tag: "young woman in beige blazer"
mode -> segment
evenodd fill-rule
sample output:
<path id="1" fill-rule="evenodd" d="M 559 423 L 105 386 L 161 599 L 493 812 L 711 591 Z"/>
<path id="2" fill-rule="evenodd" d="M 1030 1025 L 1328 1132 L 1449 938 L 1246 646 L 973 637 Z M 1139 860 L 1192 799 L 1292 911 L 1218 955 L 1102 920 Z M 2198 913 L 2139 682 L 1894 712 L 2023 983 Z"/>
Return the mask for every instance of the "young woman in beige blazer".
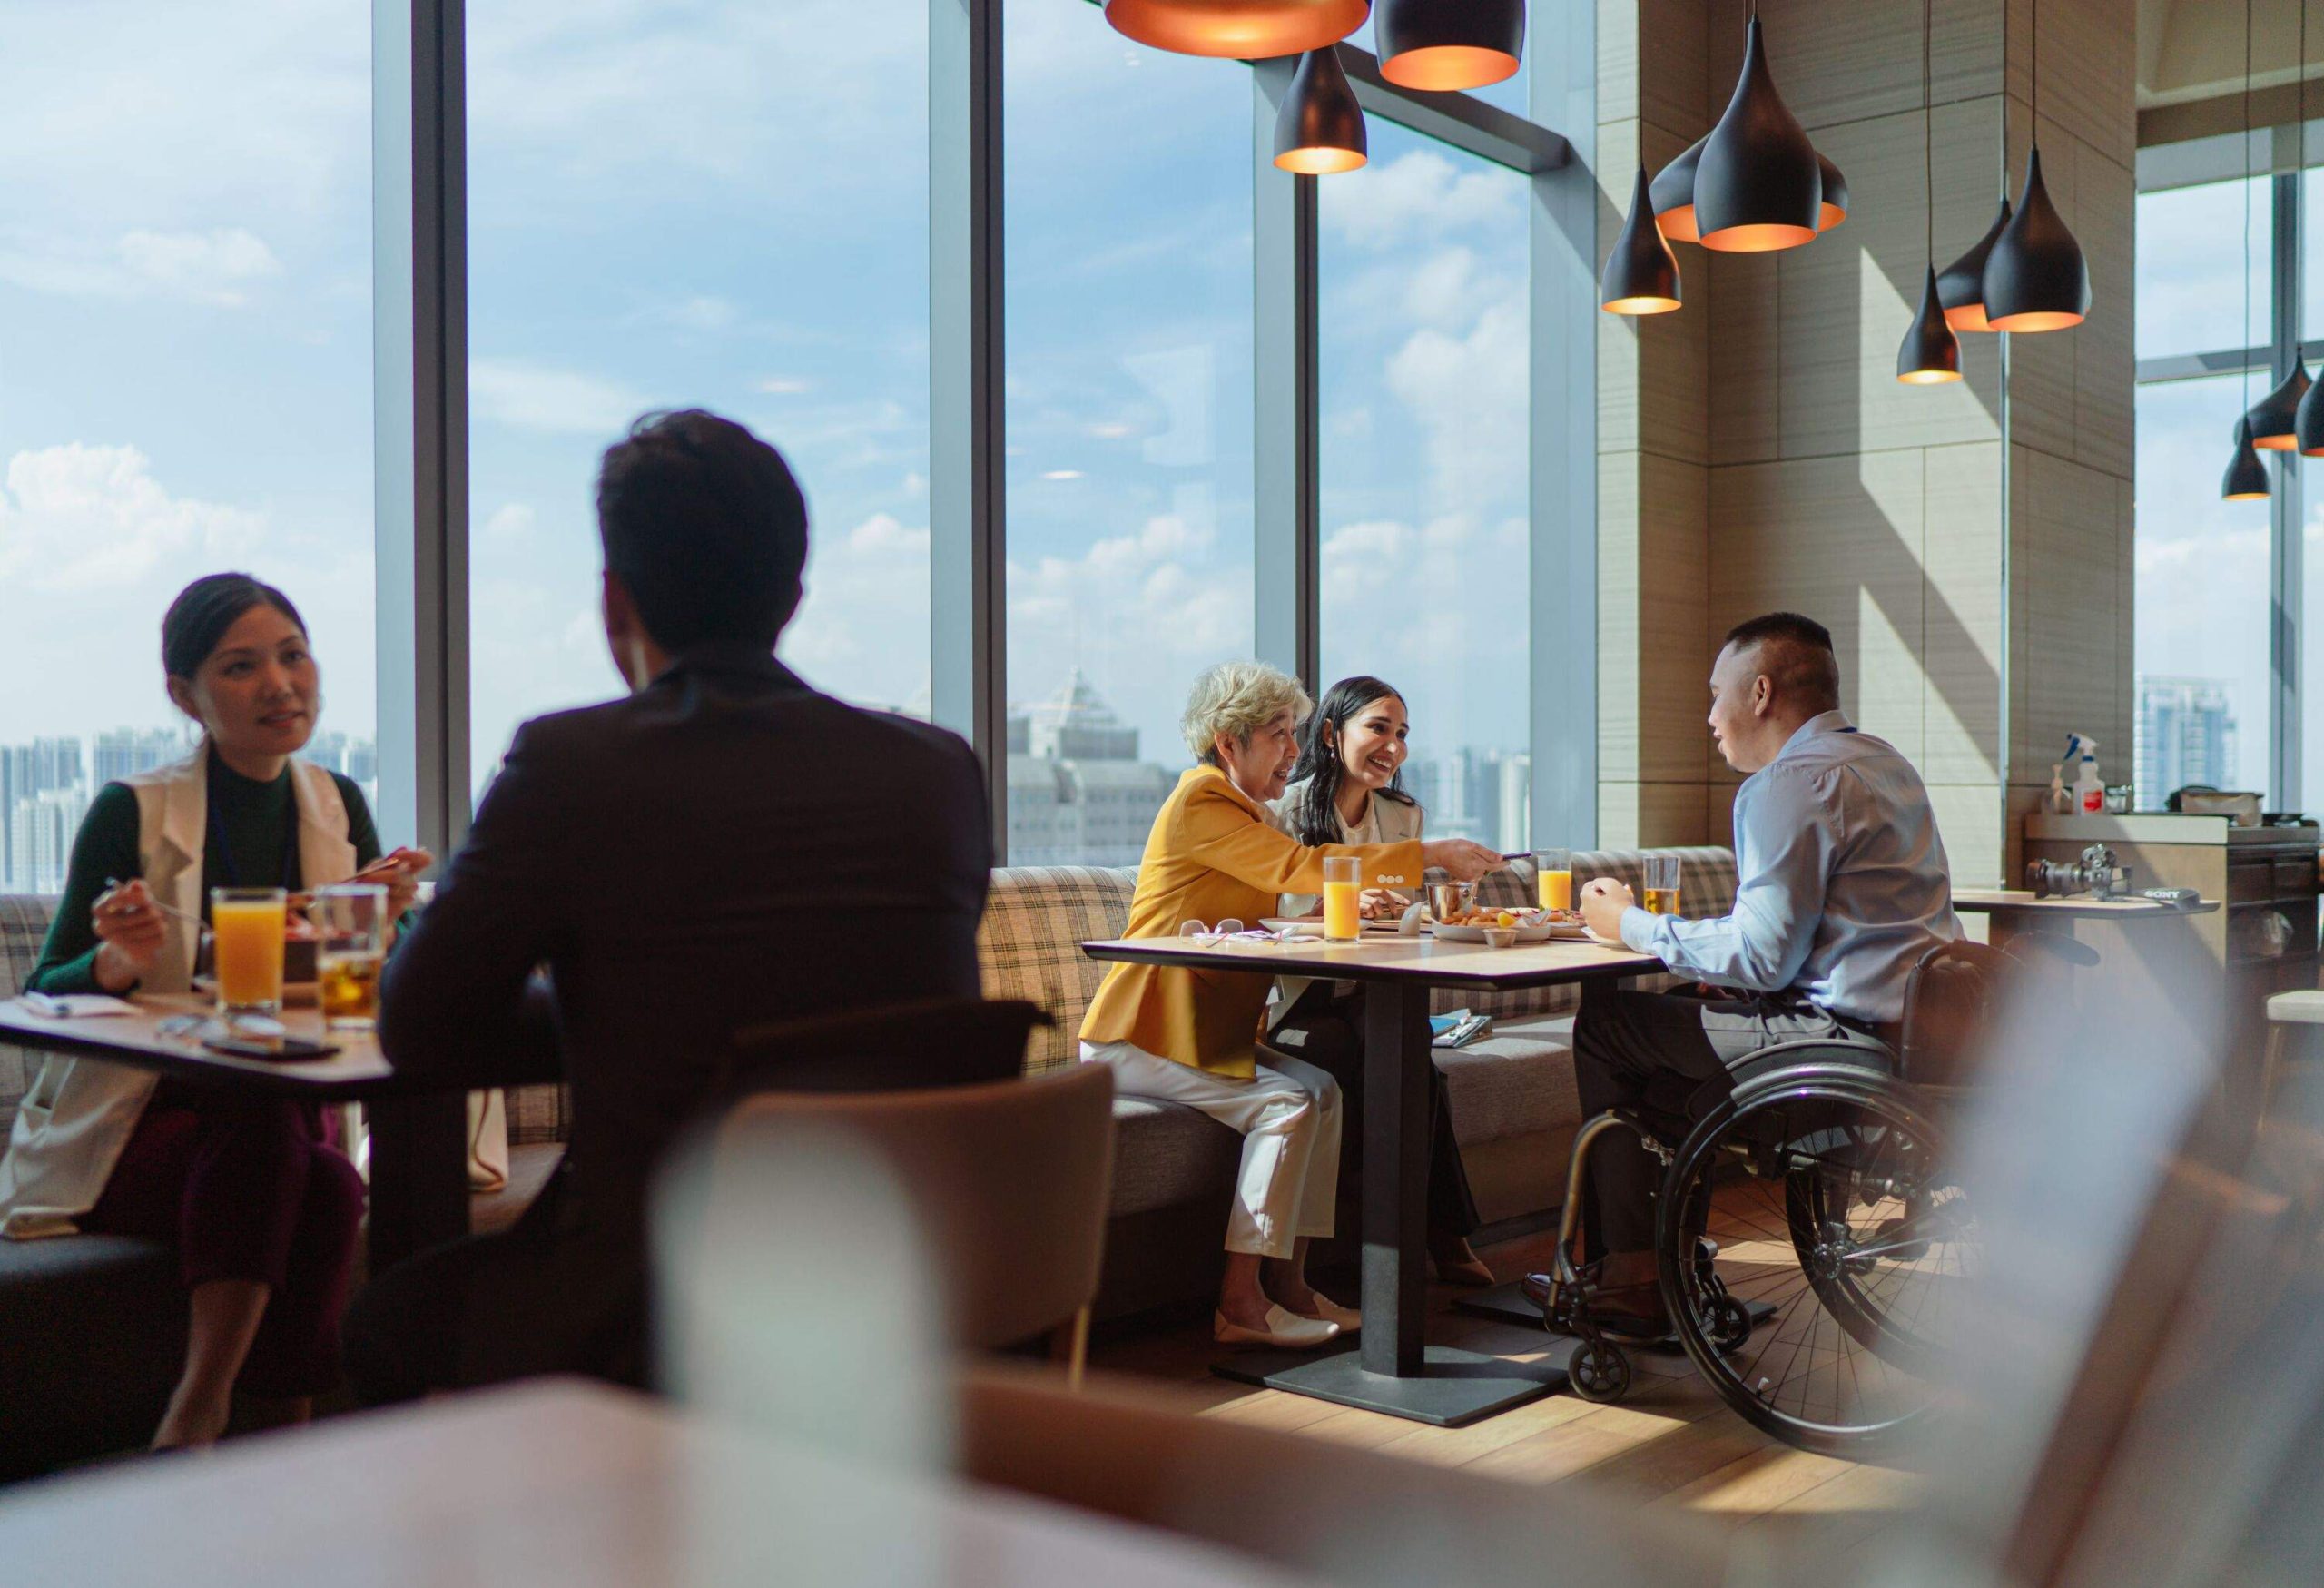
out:
<path id="1" fill-rule="evenodd" d="M 23 1100 L 0 1169 L 0 1233 L 15 1239 L 70 1236 L 82 1230 L 162 1238 L 178 1246 L 192 1318 L 186 1366 L 154 1438 L 155 1446 L 208 1443 L 224 1432 L 235 1388 L 270 1402 L 269 1421 L 303 1417 L 310 1399 L 337 1382 L 338 1331 L 364 1200 L 361 1182 L 317 1107 L 192 1089 L 143 1070 L 88 1058 L 50 1056 Z M 203 729 L 201 745 L 186 761 L 100 789 L 76 838 L 66 889 L 28 988 L 44 992 L 180 992 L 189 988 L 211 886 L 311 888 L 364 874 L 386 885 L 396 914 L 409 907 L 427 854 L 404 851 L 384 862 L 363 796 L 350 781 L 291 757 L 312 736 L 320 686 L 302 621 L 285 596 L 244 575 L 199 579 L 174 601 L 162 628 L 170 699 Z"/>

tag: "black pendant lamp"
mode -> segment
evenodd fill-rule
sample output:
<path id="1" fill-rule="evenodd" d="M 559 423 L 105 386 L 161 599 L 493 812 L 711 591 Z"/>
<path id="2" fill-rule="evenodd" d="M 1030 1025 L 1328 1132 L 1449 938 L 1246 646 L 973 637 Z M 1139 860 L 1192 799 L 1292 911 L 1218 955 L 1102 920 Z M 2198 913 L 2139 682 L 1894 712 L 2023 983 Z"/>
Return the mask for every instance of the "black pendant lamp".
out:
<path id="1" fill-rule="evenodd" d="M 1135 41 L 1174 53 L 1250 60 L 1304 54 L 1340 41 L 1360 26 L 1370 11 L 1369 0 L 1105 0 L 1105 17 L 1118 31 Z"/>
<path id="2" fill-rule="evenodd" d="M 2083 250 L 2048 195 L 2042 173 L 2038 138 L 2038 2 L 2033 11 L 2034 29 L 2026 174 L 2018 206 L 1988 255 L 1983 278 L 1984 303 L 1991 330 L 2032 334 L 2080 325 L 2091 307 L 2092 292 Z"/>
<path id="3" fill-rule="evenodd" d="M 1948 325 L 1955 331 L 1988 332 L 1994 329 L 1988 321 L 1984 299 L 1984 275 L 1987 260 L 2014 212 L 2006 192 L 2002 197 L 1994 221 L 1979 242 L 1937 275 L 1939 294 Z"/>
<path id="4" fill-rule="evenodd" d="M 2267 450 L 2295 451 L 2298 410 L 2312 384 L 2295 338 L 2293 368 L 2267 396 L 2247 411 L 2246 417 L 2255 448 Z M 2299 125 L 2305 136 L 2306 5 L 2302 3 L 2299 34 L 2300 71 Z"/>
<path id="5" fill-rule="evenodd" d="M 2233 427 L 2234 450 L 2222 481 L 2222 500 L 2245 501 L 2265 498 L 2270 491 L 2268 474 L 2254 445 L 2248 417 L 2238 417 Z M 2251 0 L 2246 0 L 2245 39 L 2246 67 L 2243 90 L 2243 143 L 2246 169 L 2243 189 L 2243 333 L 2248 338 L 2250 314 L 2250 298 L 2251 213 L 2250 149 Z M 2244 374 L 2247 398 L 2249 374 Z"/>
<path id="6" fill-rule="evenodd" d="M 2265 499 L 2270 494 L 2270 482 L 2267 469 L 2253 443 L 2246 421 L 2239 418 L 2235 426 L 2235 449 L 2222 483 L 2222 499 L 2228 501 L 2245 501 Z"/>
<path id="7" fill-rule="evenodd" d="M 1933 110 L 1930 104 L 1930 15 L 1934 5 L 1924 4 L 1925 232 L 1927 260 L 1925 285 L 1918 311 L 1899 348 L 1896 363 L 1896 379 L 1903 383 L 1920 385 L 1956 382 L 1961 380 L 1959 343 L 1944 316 L 1934 265 Z"/>
<path id="8" fill-rule="evenodd" d="M 1679 269 L 1673 252 L 1656 222 L 1651 209 L 1650 186 L 1643 163 L 1639 166 L 1629 216 L 1600 272 L 1601 308 L 1610 313 L 1630 316 L 1656 314 L 1678 310 L 1681 305 Z"/>
<path id="9" fill-rule="evenodd" d="M 1347 172 L 1364 165 L 1368 157 L 1365 121 L 1338 57 L 1336 45 L 1328 45 L 1303 55 L 1277 116 L 1274 164 L 1296 174 L 1318 175 Z"/>
<path id="10" fill-rule="evenodd" d="M 1829 232 L 1844 222 L 1848 213 L 1849 197 L 1844 175 L 1835 163 L 1819 152 L 1818 159 L 1821 182 L 1818 233 Z"/>
<path id="11" fill-rule="evenodd" d="M 1822 221 L 1821 159 L 1803 128 L 1781 99 L 1768 67 L 1755 3 L 1748 25 L 1744 66 L 1732 99 L 1705 143 L 1694 173 L 1695 223 L 1704 247 L 1724 252 L 1770 252 L 1801 245 L 1815 239 Z"/>
<path id="12" fill-rule="evenodd" d="M 1649 187 L 1655 220 L 1663 235 L 1671 242 L 1699 242 L 1694 202 L 1695 175 L 1699 157 L 1709 138 L 1707 133 L 1655 175 Z"/>
<path id="13" fill-rule="evenodd" d="M 1389 82 L 1409 88 L 1441 91 L 1473 89 L 1508 79 L 1519 70 L 1526 23 L 1525 0 L 1382 0 L 1375 18 L 1374 35 L 1381 73 Z"/>

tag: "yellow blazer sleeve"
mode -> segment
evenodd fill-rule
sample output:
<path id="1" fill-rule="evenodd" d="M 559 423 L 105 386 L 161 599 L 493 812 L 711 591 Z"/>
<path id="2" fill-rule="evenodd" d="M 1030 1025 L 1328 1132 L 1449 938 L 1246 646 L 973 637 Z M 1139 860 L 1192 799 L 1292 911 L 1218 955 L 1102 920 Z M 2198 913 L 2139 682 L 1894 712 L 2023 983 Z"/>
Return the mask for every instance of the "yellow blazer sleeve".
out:
<path id="1" fill-rule="evenodd" d="M 1421 843 L 1416 839 L 1389 844 L 1305 846 L 1254 814 L 1256 808 L 1240 802 L 1221 786 L 1193 791 L 1178 812 L 1179 831 L 1172 835 L 1171 852 L 1188 864 L 1216 871 L 1267 894 L 1322 893 L 1324 860 L 1352 855 L 1364 863 L 1362 883 L 1366 886 L 1417 886 L 1422 875 Z"/>

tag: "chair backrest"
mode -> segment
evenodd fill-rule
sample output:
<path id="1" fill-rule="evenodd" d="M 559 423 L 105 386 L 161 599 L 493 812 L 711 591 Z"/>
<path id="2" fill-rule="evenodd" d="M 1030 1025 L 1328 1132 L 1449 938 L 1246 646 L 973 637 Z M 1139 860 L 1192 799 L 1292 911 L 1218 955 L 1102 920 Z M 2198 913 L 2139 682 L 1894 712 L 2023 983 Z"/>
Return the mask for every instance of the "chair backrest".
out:
<path id="1" fill-rule="evenodd" d="M 1907 981 L 1899 1054 L 1900 1073 L 1917 1086 L 1943 1088 L 1967 1085 L 1981 1035 L 1990 1032 L 2008 970 L 2017 962 L 2005 952 L 1965 939 L 1931 948 L 1915 965 Z"/>
<path id="2" fill-rule="evenodd" d="M 717 1133 L 716 1155 L 752 1151 L 754 1141 L 779 1151 L 781 1140 L 802 1129 L 824 1129 L 866 1144 L 890 1165 L 919 1214 L 929 1247 L 945 1270 L 954 1339 L 965 1346 L 993 1347 L 1019 1342 L 1062 1323 L 1092 1301 L 1098 1289 L 1108 1206 L 1114 1137 L 1111 1070 L 1086 1063 L 1052 1075 L 928 1090 L 852 1094 L 772 1092 L 748 1098 L 731 1113 Z"/>
<path id="3" fill-rule="evenodd" d="M 14 998 L 37 962 L 49 926 L 56 899 L 39 895 L 0 895 L 0 1000 Z M 42 1055 L 12 1044 L 0 1044 L 0 1143 L 5 1141 L 20 1101 L 38 1070 Z"/>
<path id="4" fill-rule="evenodd" d="M 728 1103 L 752 1093 L 771 1090 L 813 1092 L 898 1090 L 988 1082 L 1015 1078 L 1021 1072 L 1029 1032 L 1050 1022 L 1040 1008 L 1019 1000 L 935 999 L 747 1028 L 737 1033 L 718 1097 Z"/>
<path id="5" fill-rule="evenodd" d="M 1081 942 L 1118 938 L 1125 932 L 1136 883 L 1135 870 L 1074 866 L 1006 867 L 993 872 L 977 942 L 984 992 L 990 998 L 1022 998 L 1044 1009 L 1056 1024 L 1033 1031 L 1026 1057 L 1027 1073 L 1039 1073 L 1078 1062 L 1078 1027 L 1109 967 L 1081 953 Z"/>

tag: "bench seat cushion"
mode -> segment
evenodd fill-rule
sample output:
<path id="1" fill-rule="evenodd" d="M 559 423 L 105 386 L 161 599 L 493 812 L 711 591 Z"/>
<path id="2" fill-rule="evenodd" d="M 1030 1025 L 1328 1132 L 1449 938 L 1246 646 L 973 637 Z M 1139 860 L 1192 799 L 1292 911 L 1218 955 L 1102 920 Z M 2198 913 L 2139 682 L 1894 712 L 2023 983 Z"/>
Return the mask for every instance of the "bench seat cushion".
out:
<path id="1" fill-rule="evenodd" d="M 29 1241 L 0 1239 L 0 1479 L 22 1476 L 56 1464 L 139 1445 L 149 1437 L 182 1365 L 187 1327 L 186 1301 L 173 1249 L 159 1243 L 116 1236 L 82 1235 Z"/>
<path id="2" fill-rule="evenodd" d="M 1117 1097 L 1113 1106 L 1117 1131 L 1110 1212 L 1116 1218 L 1184 1203 L 1207 1201 L 1236 1179 L 1243 1139 L 1229 1128 L 1185 1105 L 1143 1097 Z"/>
<path id="3" fill-rule="evenodd" d="M 1458 1050 L 1437 1049 L 1434 1058 L 1446 1080 L 1456 1139 L 1463 1148 L 1509 1137 L 1542 1134 L 1580 1122 L 1572 1065 L 1572 1015 L 1496 1019 L 1492 1034 Z"/>

